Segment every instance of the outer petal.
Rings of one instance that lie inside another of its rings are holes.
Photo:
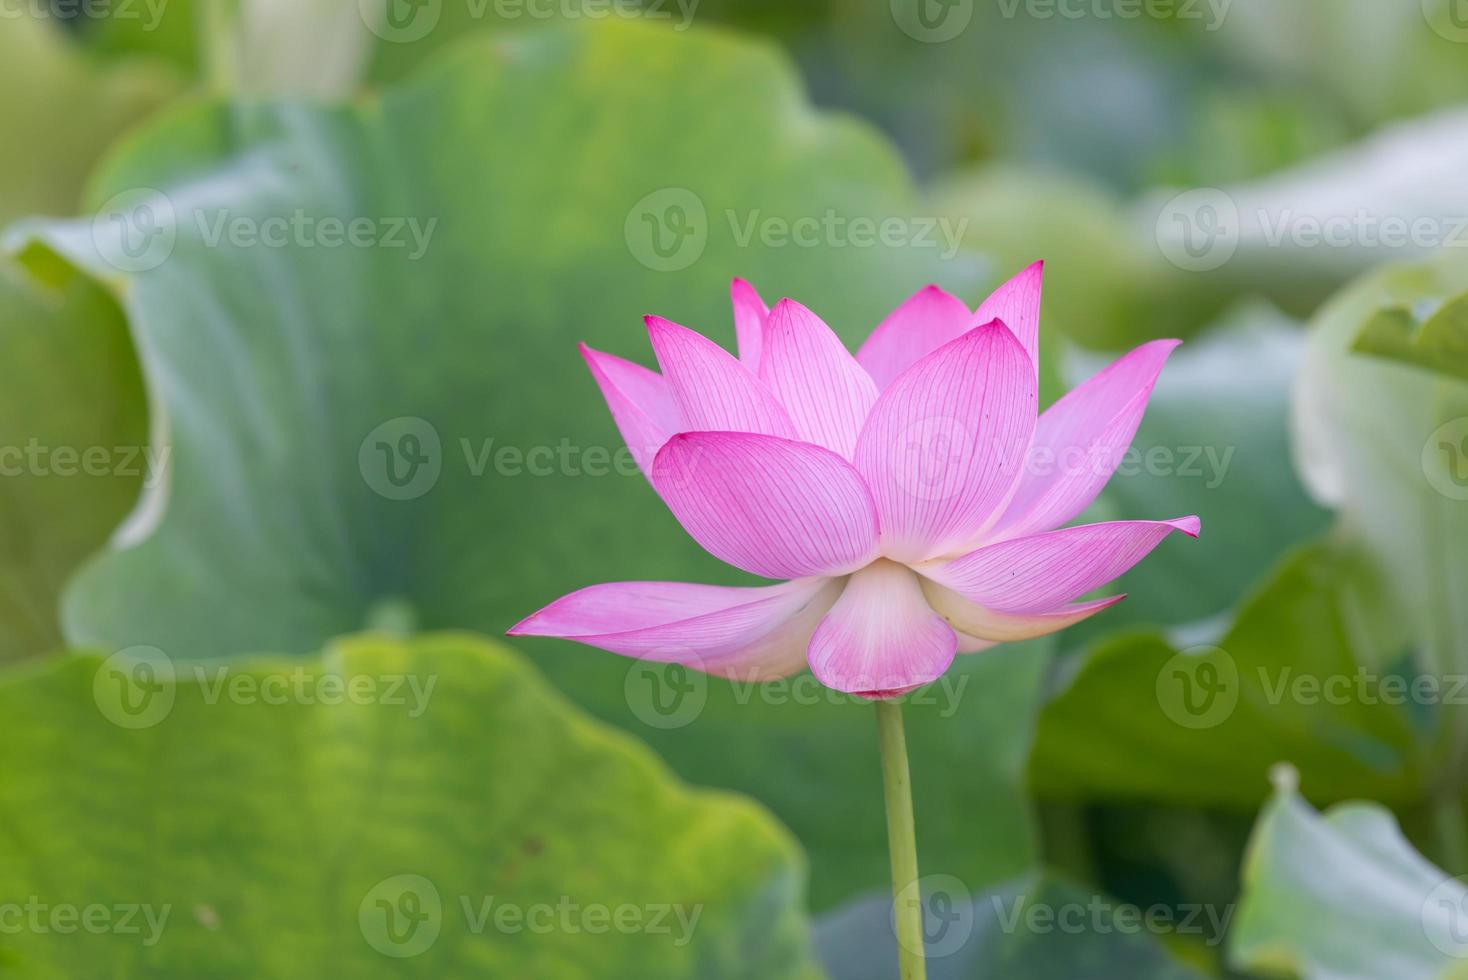
[[[1161,340],[1145,344],[1126,354],[1057,401],[1040,418],[1024,476],[994,536],[1012,537],[1056,527],[1071,520],[1091,503],[1110,478],[1131,444],[1162,366],[1181,341]]]
[[[693,432],[674,436],[658,454],[651,481],[683,526],[707,551],[728,563],[761,576],[779,579],[846,574],[870,562],[877,552],[878,526],[872,498],[852,465],[822,447],[758,434],[725,432]]]
[[[844,584],[839,580],[812,578],[759,588],[737,588],[667,582],[632,582],[597,585],[566,595],[510,629],[510,635],[553,636],[569,639],[628,656],[660,662],[678,662],[711,674],[753,682],[787,676],[804,668],[809,640],[818,622],[834,604]]]
[[[781,299],[768,318],[759,375],[783,404],[801,440],[823,446],[850,460],[865,419],[877,398],[877,388],[865,369],[849,354],[840,340],[817,315],[796,301]]]
[[[985,640],[957,631],[958,653],[962,654],[974,654],[990,649],[996,645],[996,641]]]
[[[1188,517],[1170,521],[1124,521],[1079,526],[996,543],[952,560],[919,567],[920,573],[959,594],[963,599],[1005,613],[1048,613],[1061,608],[1064,604],[1117,578],[1147,555],[1164,538],[1175,530],[1196,537],[1200,526],[1198,518]]]
[[[684,430],[757,432],[789,438],[795,436],[789,417],[774,395],[759,379],[719,346],[696,332],[661,318],[650,316],[646,320],[653,349],[680,411]]]
[[[1082,603],[1071,604],[1051,611],[1030,613],[1011,613],[994,610],[970,601],[931,580],[923,579],[922,590],[928,603],[953,629],[967,636],[986,640],[991,643],[1016,642],[1050,634],[1067,628],[1121,601],[1125,596],[1119,595]]]
[[[871,697],[891,696],[929,682],[942,675],[955,656],[957,640],[953,630],[929,607],[914,572],[894,562],[879,560],[853,575],[833,609],[819,624],[810,642],[809,659],[814,675],[829,688]]]
[[[928,285],[900,305],[880,323],[857,353],[856,359],[873,379],[879,389],[884,389],[904,371],[926,355],[963,335],[971,326],[971,312],[965,303],[935,285]]]
[[[988,527],[1007,503],[1032,435],[1036,419],[1037,379],[1023,348],[1002,323],[995,322],[974,330],[920,360],[881,394],[858,440],[854,463],[871,489],[881,521],[884,555],[903,561],[919,561],[951,551]]]
[[[743,279],[735,278],[731,284],[731,299],[739,360],[752,373],[757,372],[761,361],[765,323],[769,313],[768,307],[753,286]]]
[[[672,434],[681,428],[681,416],[668,384],[660,375],[636,364],[581,344],[579,348],[601,390],[625,443],[645,475],[650,475],[652,462],[657,452]]]
[[[980,304],[970,323],[975,326],[987,323],[994,319],[1002,320],[1021,342],[1037,374],[1039,362],[1038,337],[1043,271],[1043,261],[1037,261],[1002,285]]]

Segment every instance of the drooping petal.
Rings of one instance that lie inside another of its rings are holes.
[[[1069,605],[1043,612],[1013,613],[994,610],[965,599],[957,593],[925,578],[921,581],[924,597],[934,611],[958,633],[987,641],[991,644],[1021,641],[1047,635],[1067,628],[1121,601],[1125,594]]]
[[[813,445],[759,434],[726,432],[692,432],[673,436],[656,457],[652,477],[653,484],[685,529],[710,553],[730,564],[760,576],[779,579],[847,574],[874,558],[878,539],[877,517],[871,496],[853,466],[829,450]]]
[[[769,309],[755,288],[744,279],[736,278],[731,282],[731,299],[739,360],[752,373],[758,373],[762,355],[764,330]]]
[[[1121,521],[1078,526],[999,542],[954,559],[920,566],[918,571],[967,600],[994,611],[1013,614],[1048,613],[1120,576],[1152,551],[1168,535],[1177,531],[1196,538],[1201,524],[1196,516],[1167,521]]]
[[[989,526],[1008,502],[1032,435],[1036,418],[1037,378],[1022,347],[1003,324],[996,321],[970,332],[922,359],[879,395],[859,438],[853,462],[871,489],[881,521],[883,554],[902,561],[919,561],[949,552]]]
[[[659,317],[649,316],[646,320],[654,352],[680,411],[684,430],[755,432],[790,438],[795,438],[794,429],[786,412],[772,392],[752,373],[724,349],[696,332]]]
[[[661,446],[681,428],[681,416],[671,391],[664,378],[642,366],[615,356],[594,350],[582,343],[579,349],[603,395],[625,443],[644,474],[650,476],[652,462]]]
[[[987,323],[994,319],[1002,320],[1019,340],[1030,359],[1033,368],[1038,375],[1039,356],[1038,341],[1043,272],[1043,261],[1036,261],[1003,284],[981,303],[969,323],[975,326]]]
[[[1160,371],[1179,340],[1159,340],[1142,345],[1117,360],[1060,399],[1040,417],[1022,480],[1003,518],[995,528],[994,536],[1012,537],[1060,526],[1084,510],[1105,486],[1131,444]]]
[[[624,655],[659,662],[677,662],[713,675],[755,682],[787,676],[804,668],[810,635],[841,593],[842,580],[808,578],[766,587],[742,588],[668,582],[624,582],[591,586],[562,597],[510,629],[509,635],[561,637]]]
[[[904,371],[926,355],[961,336],[971,327],[971,312],[965,303],[935,285],[927,285],[902,303],[880,323],[857,353],[856,359],[872,378],[879,390],[887,387]]]
[[[814,675],[829,688],[870,697],[892,696],[941,677],[955,656],[957,640],[953,630],[928,606],[916,575],[907,568],[892,561],[879,560],[852,575],[838,601],[816,629],[810,643],[809,660]]]
[[[850,460],[863,424],[878,395],[874,382],[825,322],[803,305],[785,298],[777,304],[767,321],[759,375],[785,407],[800,440],[823,446]]]

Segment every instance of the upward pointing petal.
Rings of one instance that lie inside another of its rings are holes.
[[[735,278],[731,284],[731,299],[739,360],[752,373],[758,373],[762,357],[764,329],[769,309],[755,288],[742,278]]]
[[[852,466],[837,455],[818,446],[758,434],[726,432],[693,432],[673,436],[659,453],[653,468],[652,483],[684,528],[711,554],[734,566],[771,579],[844,575],[866,564],[876,555],[877,517],[869,492]]]
[[[829,449],[851,459],[860,430],[877,396],[877,388],[865,370],[856,362],[830,328],[812,311],[791,299],[782,299],[767,320],[760,376],[784,405],[800,439]]]
[[[738,361],[716,344],[694,331],[656,316],[648,316],[646,320],[653,349],[681,413],[684,430],[754,432],[790,438],[796,435],[786,412],[772,392]]]
[[[872,378],[879,389],[884,389],[904,371],[926,355],[962,335],[970,328],[971,312],[965,303],[935,285],[927,285],[902,303],[880,323],[857,353],[856,359]]]
[[[1002,320],[1019,340],[1030,359],[1033,368],[1038,375],[1039,357],[1038,341],[1043,272],[1043,261],[1036,261],[1003,284],[981,303],[970,322],[974,327],[996,319]]]
[[[920,561],[949,552],[983,530],[1009,500],[1036,422],[1037,378],[1023,349],[1004,325],[996,320],[933,352],[906,371],[880,395],[859,438],[853,462],[871,490],[881,522],[883,554],[902,562]]]
[[[681,416],[665,378],[639,365],[593,349],[583,343],[578,346],[606,401],[625,443],[644,474],[650,476],[653,459],[666,440],[681,428]]]
[[[1143,345],[1124,355],[1057,401],[1039,418],[1026,471],[1005,514],[991,536],[1014,537],[1063,525],[1085,509],[1105,486],[1131,444],[1156,381],[1168,357],[1180,342],[1175,340],[1158,340]]]

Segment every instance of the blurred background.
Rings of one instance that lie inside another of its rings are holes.
[[[661,313],[732,347],[731,277],[809,304],[854,348],[897,302],[932,280],[974,304],[1028,262],[1044,258],[1043,403],[1148,339],[1181,336],[1136,442],[1088,519],[1201,516],[1201,540],[1167,543],[1117,585],[1129,600],[1068,632],[967,657],[907,705],[933,978],[1443,978],[1468,971],[1468,492],[1468,2],[1427,0],[0,0],[0,828],[0,974],[22,977],[895,977],[880,776],[870,707],[801,678],[747,686],[549,640],[503,641],[507,627],[564,592],[602,580],[663,579],[748,584],[689,541],[629,460],[575,343],[651,364],[640,316]]]

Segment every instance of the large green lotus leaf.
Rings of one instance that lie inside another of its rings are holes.
[[[99,275],[126,280],[128,312],[145,348],[145,374],[167,418],[175,465],[167,515],[151,539],[96,565],[73,592],[69,624],[74,638],[116,645],[142,641],[202,657],[257,649],[308,652],[324,637],[359,627],[380,604],[407,602],[425,626],[468,625],[496,632],[570,587],[619,576],[704,578],[721,573],[681,532],[627,458],[574,341],[649,360],[641,314],[653,309],[729,340],[728,277],[745,273],[773,297],[798,293],[853,341],[925,279],[973,272],[973,259],[943,264],[938,249],[780,245],[742,235],[746,218],[906,216],[917,208],[897,160],[863,129],[805,111],[784,64],[765,50],[715,36],[606,25],[469,45],[418,81],[358,110],[256,105],[190,107],[130,144],[97,181],[98,220],[30,228]],[[661,244],[679,243],[676,220],[696,221],[675,254],[657,256],[646,232],[663,220]],[[369,221],[372,246],[342,244],[340,223]]]
[[[881,887],[890,880],[874,719],[870,703],[821,688],[810,674],[762,687],[741,685],[592,653],[550,671],[598,715],[629,728],[690,779],[747,792],[769,805],[804,843],[813,864],[812,901],[817,910],[827,908],[862,890]],[[1023,782],[1049,649],[1044,641],[1005,646],[979,655],[961,656],[941,680],[908,696],[904,706],[923,869],[960,877],[978,890],[1027,872],[1037,858],[1038,840]]]
[[[147,649],[63,659],[7,675],[0,685],[7,734],[0,747],[6,779],[0,789],[0,892],[33,924],[0,937],[23,977],[351,977],[726,978],[815,977],[803,900],[804,863],[789,835],[747,799],[686,789],[644,748],[576,712],[515,654],[467,634],[441,634],[408,641],[372,634],[334,642],[320,659],[188,667]]]
[[[1312,332],[1295,404],[1296,457],[1303,478],[1317,498],[1340,509],[1388,570],[1387,585],[1412,623],[1424,666],[1444,675],[1461,675],[1468,664],[1468,604],[1462,601],[1468,586],[1468,380],[1352,350],[1365,327],[1384,311],[1406,309],[1424,320],[1468,289],[1468,264],[1450,250],[1436,263],[1385,268],[1353,285],[1320,311]],[[1468,739],[1458,725],[1460,751],[1468,750]]]
[[[62,268],[60,281],[44,284],[5,263],[0,265],[0,361],[6,373],[0,392],[0,611],[0,662],[63,649],[58,605],[65,583],[86,558],[103,546],[127,515],[144,484],[162,477],[161,462],[149,443],[143,386],[127,324],[113,298],[93,281]]]
[[[1215,944],[1222,939],[1220,922],[1183,910],[1147,919],[1142,910],[1104,894],[1090,892],[1058,876],[1028,875],[970,899],[958,881],[936,875],[922,879],[929,980],[1051,980],[1062,977],[1084,977],[1088,980],[1195,980],[1202,975],[1172,958],[1159,940],[1166,937]],[[887,980],[894,975],[898,948],[891,925],[891,896],[862,897],[817,920],[816,944],[832,980]]]
[[[1176,350],[1159,380],[1133,444],[1090,516],[1096,519],[1156,519],[1198,514],[1204,531],[1198,541],[1169,541],[1118,581],[1112,590],[1129,594],[1126,602],[1066,634],[1069,643],[1116,632],[1120,624],[1175,626],[1230,614],[1289,549],[1327,529],[1331,515],[1310,500],[1292,467],[1287,436],[1290,392],[1301,360],[1303,343],[1298,325],[1267,308],[1243,310]],[[1078,358],[1070,375],[1077,381],[1104,366],[1105,358]]]
[[[0,142],[0,226],[30,214],[74,214],[80,202],[83,183],[104,150],[128,127],[169,99],[180,87],[176,74],[160,65],[129,61],[99,67],[67,41],[53,20],[28,13],[36,5],[20,4],[6,10],[0,38],[0,117],[5,123],[5,139]]]
[[[854,344],[914,288],[935,277],[978,301],[970,256],[944,263],[937,248],[787,244],[742,236],[749,220],[922,215],[898,161],[866,129],[815,115],[801,102],[787,67],[766,49],[703,33],[604,23],[470,45],[416,82],[358,109],[209,105],[191,108],[135,141],[101,176],[95,194],[108,220],[40,229],[45,239],[104,275],[120,278],[172,447],[168,508],[152,537],[93,564],[70,592],[66,610],[71,638],[115,648],[146,642],[181,658],[265,650],[302,653],[379,617],[496,633],[563,593],[600,580],[740,581],[686,537],[627,458],[600,396],[575,350],[575,341],[648,361],[642,313],[657,311],[729,341],[728,278],[745,274],[770,296],[799,295]],[[647,726],[628,690],[635,663],[548,640],[532,647],[559,685],[604,718],[639,730],[689,779],[746,790],[771,806],[812,847],[818,905],[887,879],[879,778],[870,706],[744,691],[714,682],[697,722],[667,731]],[[964,662],[962,700],[913,712],[920,801],[934,863],[984,884],[1022,872],[1035,852],[1019,781],[1041,668],[1035,651]],[[212,238],[221,218],[244,227],[299,211],[308,216],[413,220],[433,232],[421,256],[406,248],[268,247]],[[649,224],[683,215],[700,223],[682,247],[664,224],[665,257],[650,249]],[[105,234],[122,224],[131,234],[133,256]]]
[[[1075,674],[1042,713],[1030,768],[1039,794],[1061,800],[1141,800],[1176,805],[1252,808],[1264,797],[1268,767],[1283,760],[1299,766],[1313,798],[1329,801],[1364,795],[1398,805],[1418,802],[1424,783],[1424,764],[1409,704],[1426,698],[1395,662],[1407,647],[1393,605],[1385,598],[1380,574],[1354,544],[1334,536],[1291,554],[1241,610],[1236,622],[1216,644],[1180,645],[1154,634],[1124,635],[1098,645],[1081,662]]]
[[[1387,977],[1427,980],[1468,977],[1468,934],[1463,927],[1468,911],[1468,888],[1427,861],[1407,842],[1391,813],[1375,803],[1342,803],[1321,816],[1299,797],[1285,772],[1279,789],[1262,812],[1251,841],[1244,874],[1244,892],[1230,944],[1230,956],[1236,968],[1274,975],[1284,972],[1308,980],[1376,980]]]

